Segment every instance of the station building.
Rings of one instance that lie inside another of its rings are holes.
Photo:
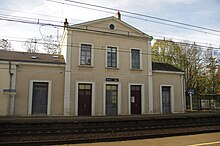
[[[121,20],[120,12],[116,17],[109,17],[101,19],[70,26],[65,21],[65,29],[62,42],[62,53],[64,56],[66,63],[65,73],[64,102],[64,115],[73,115],[77,116],[86,115],[103,115],[101,116],[116,115],[145,114],[184,112],[183,76],[183,72],[169,65],[165,64],[154,63],[155,70],[152,70],[151,49],[151,43],[152,37],[144,33]]]
[[[0,101],[0,115],[10,115],[19,116],[38,115],[57,116],[55,115],[68,116],[112,116],[121,115],[144,114],[181,113],[185,111],[184,84],[183,71],[168,64],[152,62],[151,57],[151,43],[152,37],[144,33],[123,21],[122,21],[119,12],[117,17],[109,17],[101,19],[70,26],[66,20],[64,24],[64,31],[61,44],[62,55],[57,55],[4,51],[0,51],[0,91]],[[16,89],[16,94],[6,93],[2,89]]]

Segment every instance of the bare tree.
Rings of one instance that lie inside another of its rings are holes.
[[[55,40],[57,39],[51,35],[50,36],[46,36],[43,40],[43,47],[45,51],[49,54],[60,54],[61,52],[61,50],[59,46],[59,40]]]
[[[10,42],[6,39],[1,39],[0,42],[0,50],[11,51],[13,51],[12,47],[11,42]]]
[[[22,44],[22,48],[23,48],[28,52],[32,53],[36,53],[40,50],[38,50],[37,39],[35,38],[29,38],[27,41]]]

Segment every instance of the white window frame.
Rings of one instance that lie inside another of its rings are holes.
[[[91,104],[92,104],[91,107],[91,116],[95,116],[95,82],[80,81],[76,81],[76,85],[75,96],[75,116],[78,116],[78,90],[79,84],[91,84],[92,86],[92,96],[91,99],[92,97],[91,101],[92,99]]]
[[[80,42],[79,45],[79,60],[77,61],[79,61],[78,65],[81,66],[95,67],[94,66],[94,44],[90,43]],[[91,45],[91,65],[81,65],[81,45],[83,45],[83,44],[87,45]]]
[[[142,49],[140,48],[130,48],[130,69],[133,70],[142,70],[143,69],[142,58]],[[133,49],[141,51],[140,52],[140,68],[138,69],[133,69],[132,66],[132,54],[131,50]]]
[[[171,91],[170,95],[171,93],[170,97],[171,95],[170,99],[171,98],[170,100],[171,104],[170,102],[171,106],[171,113],[174,113],[174,89],[173,85],[160,85],[160,110],[161,114],[163,114],[163,110],[162,99],[162,87],[170,87],[170,93]]]
[[[105,61],[106,63],[105,64],[106,68],[111,69],[118,69],[119,67],[119,46],[107,45],[106,46],[106,57]],[[116,67],[108,67],[108,54],[107,50],[108,52],[108,47],[113,47],[117,48],[117,63]]]
[[[47,111],[47,115],[51,115],[51,97],[52,85],[52,81],[50,80],[30,80],[29,89],[29,96],[28,111],[28,115],[32,115],[32,108],[33,92],[33,84],[36,82],[44,83],[48,83],[48,96]]]
[[[145,114],[145,85],[140,83],[129,83],[128,86],[128,114],[131,115],[131,97],[130,99],[131,95],[131,86],[134,85],[140,85],[141,87],[141,114]]]
[[[118,85],[118,101],[117,102],[118,104],[117,107],[118,105],[117,110],[117,114],[120,115],[121,115],[121,83],[119,82],[104,82],[103,87],[103,113],[104,117],[106,114],[106,85]]]

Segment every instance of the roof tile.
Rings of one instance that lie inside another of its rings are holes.
[[[184,71],[174,66],[167,63],[152,62],[152,70],[168,71],[175,72],[184,72]]]
[[[41,63],[59,64],[65,64],[65,61],[63,55],[48,54],[38,53],[21,52],[12,51],[8,51],[0,50],[0,60],[7,61],[11,61],[24,62]]]

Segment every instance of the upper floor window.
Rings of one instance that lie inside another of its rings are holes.
[[[117,68],[118,56],[117,51],[117,47],[112,47],[108,46],[107,49],[107,67]]]
[[[141,54],[140,49],[131,49],[131,69],[141,69]]]
[[[80,65],[90,65],[88,66],[92,65],[92,45],[90,44],[81,44],[80,55]]]

